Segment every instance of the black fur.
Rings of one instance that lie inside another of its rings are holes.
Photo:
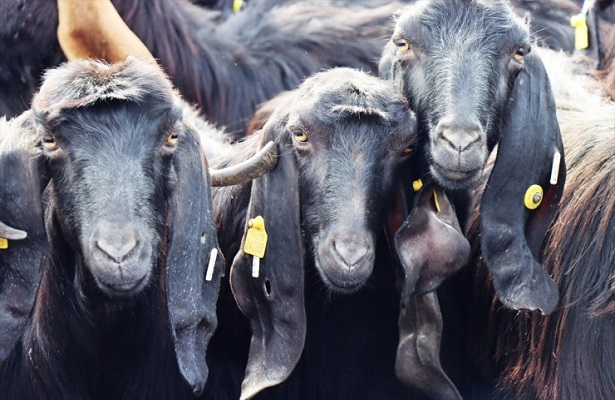
[[[483,178],[482,170],[492,149],[499,142],[496,165],[491,175],[481,203],[483,251],[500,297],[506,306],[516,309],[538,309],[549,314],[555,307],[559,298],[554,283],[537,261],[538,250],[561,195],[565,177],[562,145],[549,81],[539,56],[532,53],[528,25],[513,12],[507,1],[484,2],[464,0],[448,1],[435,0],[416,3],[408,7],[398,16],[395,31],[383,54],[380,65],[381,75],[397,82],[419,116],[419,132],[424,145],[425,158],[422,167],[426,180],[433,180],[453,194],[470,190]],[[525,192],[531,184],[540,184],[545,190],[544,200],[538,209],[531,211],[524,207],[523,200]],[[560,152],[559,179],[555,184],[548,183],[555,152]],[[469,210],[457,205],[456,209],[464,228]],[[518,162],[521,155],[525,162]]]
[[[386,257],[389,250],[385,241],[379,249],[385,258],[374,263],[377,240],[384,227],[386,211],[398,173],[406,164],[403,148],[415,144],[413,117],[393,87],[355,71],[340,68],[316,75],[307,80],[292,94],[289,102],[276,109],[261,131],[237,146],[245,148],[248,153],[269,140],[276,140],[280,154],[277,167],[268,175],[242,187],[217,190],[214,196],[221,244],[229,256],[237,252],[230,273],[232,294],[251,321],[252,338],[241,398],[276,399],[371,399],[380,396],[393,399],[405,398],[413,393],[395,377],[395,351],[398,340],[399,297],[395,289],[395,263]],[[216,386],[228,382],[237,385],[246,362],[248,338],[237,323],[238,315],[221,309],[220,331],[214,336],[209,356],[212,369],[211,398],[237,398],[240,387]],[[237,248],[244,231],[245,218],[263,214],[269,234],[269,242],[258,280],[250,276],[252,258]],[[329,235],[334,233],[338,242],[350,237],[358,242],[368,237],[366,255],[344,279],[335,276],[343,261],[331,261],[328,251]],[[229,347],[242,349],[243,353],[224,354],[232,336],[240,343]],[[308,142],[298,142],[293,136],[307,133]],[[227,298],[230,305],[230,292],[220,298]],[[229,162],[222,158],[213,164]],[[226,397],[215,397],[224,391]]]
[[[17,118],[7,140],[25,139],[30,143],[19,150],[26,155],[35,154],[44,188],[32,184],[21,200],[33,210],[8,206],[9,221],[21,228],[31,228],[18,223],[44,213],[32,233],[46,232],[49,249],[38,289],[29,287],[36,301],[18,342],[0,368],[0,390],[3,399],[190,399],[202,391],[208,374],[205,357],[208,341],[216,326],[215,305],[224,260],[219,256],[213,279],[207,283],[204,278],[210,251],[217,247],[206,162],[196,132],[183,119],[182,106],[170,83],[157,67],[132,59],[113,65],[82,61],[68,63],[47,73],[44,83],[34,100],[29,124],[20,124]],[[7,250],[11,268],[27,270],[38,267],[37,251],[18,258],[13,256],[21,248]],[[5,148],[0,155],[0,164],[13,154]],[[24,246],[36,246],[38,242],[25,239]],[[20,176],[3,176],[4,184]]]

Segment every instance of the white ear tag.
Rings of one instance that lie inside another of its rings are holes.
[[[552,185],[556,185],[558,181],[559,173],[560,166],[561,156],[560,152],[556,150],[555,154],[554,152],[552,167],[550,180],[550,184]]]
[[[211,251],[208,265],[206,273],[206,278],[205,276],[206,281],[211,281],[213,277],[214,270],[217,259],[218,252],[217,248],[214,247]]]

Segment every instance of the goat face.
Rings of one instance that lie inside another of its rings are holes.
[[[251,321],[253,335],[241,399],[251,398],[265,388],[281,382],[290,374],[302,352],[306,329],[305,309],[303,299],[304,261],[312,259],[327,288],[334,292],[350,293],[364,285],[372,272],[376,238],[384,223],[384,215],[397,173],[409,162],[408,157],[416,143],[416,121],[405,100],[393,85],[355,70],[340,68],[314,75],[308,79],[293,93],[288,105],[278,106],[260,133],[262,144],[274,139],[278,147],[279,155],[276,168],[252,183],[248,213],[250,218],[260,215],[264,218],[268,235],[266,252],[260,263],[260,275],[255,279],[250,272],[252,259],[241,250],[235,257],[230,276],[232,290],[239,307]],[[305,246],[312,255],[305,257]]]
[[[131,295],[137,293],[147,285],[160,247],[163,222],[159,210],[164,203],[163,192],[168,189],[170,163],[178,133],[173,125],[178,118],[170,103],[156,107],[154,102],[148,107],[134,103],[116,101],[64,112],[56,121],[39,132],[44,154],[48,162],[53,194],[56,201],[58,220],[63,234],[78,253],[82,254],[87,267],[100,289],[110,295]]]
[[[317,76],[298,90],[296,102],[286,117],[283,133],[292,146],[297,159],[302,225],[312,251],[316,268],[329,290],[345,293],[355,291],[366,283],[373,269],[376,239],[383,223],[383,215],[389,200],[396,171],[408,159],[416,139],[414,118],[400,99],[392,96],[388,105],[383,98],[376,99],[363,85],[350,80],[341,84],[331,84],[331,81]],[[318,85],[320,93],[313,93]]]
[[[422,134],[428,137],[426,148],[430,162],[430,171],[439,183],[450,189],[467,188],[477,181],[500,128],[500,116],[504,114],[510,87],[516,75],[523,65],[523,58],[530,50],[528,27],[502,2],[486,3],[466,1],[438,1],[420,2],[408,8],[399,18],[392,38],[385,51],[385,56],[397,60],[405,93],[418,114]],[[385,62],[381,67],[381,72],[387,74]]]

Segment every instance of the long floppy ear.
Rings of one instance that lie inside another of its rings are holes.
[[[231,286],[237,302],[242,311],[250,320],[252,336],[246,373],[242,386],[241,400],[250,399],[266,388],[281,383],[290,375],[302,353],[306,332],[306,319],[303,294],[304,268],[304,251],[300,223],[300,210],[296,159],[292,145],[279,134],[284,129],[271,120],[264,126],[261,145],[271,140],[275,141],[278,146],[279,157],[276,167],[266,175],[253,181],[248,212],[248,219],[263,216],[268,237],[266,252],[260,262],[260,271],[257,278],[252,277],[253,256],[240,251],[234,259],[231,271]]]
[[[27,112],[8,123],[0,119],[0,220],[10,226],[26,232],[28,236],[20,240],[12,240],[24,235],[17,232],[6,234],[0,250],[0,362],[7,358],[16,342],[21,338],[34,303],[48,251],[48,247],[41,201],[42,185],[40,175],[42,164],[40,151],[36,146],[36,134],[30,118],[31,113]]]
[[[438,188],[430,185],[423,188],[415,197],[417,201],[412,211],[398,231],[395,237],[396,252],[404,270],[400,303],[399,329],[400,339],[397,351],[395,368],[398,378],[407,385],[418,389],[435,399],[461,399],[459,393],[440,365],[440,346],[442,331],[442,319],[436,295],[433,291],[449,276],[467,263],[470,252],[470,245],[462,233],[453,207],[444,192]]]
[[[191,386],[195,395],[201,394],[208,376],[208,368],[206,364],[206,352],[209,341],[217,325],[216,304],[224,262],[222,255],[219,251],[214,221],[210,183],[206,159],[200,148],[196,132],[186,127],[180,137],[173,161],[173,170],[176,175],[176,184],[168,205],[168,216],[169,240],[166,263],[166,282],[168,310],[175,350],[179,369],[183,377]]]
[[[467,263],[470,255],[470,246],[468,241],[463,235],[454,209],[444,191],[434,186],[430,185],[423,188],[418,195],[416,204],[402,226],[395,235],[395,246],[398,257],[404,269],[405,275],[405,280],[402,291],[402,302],[407,301],[412,294],[429,292],[438,288],[443,281]]]
[[[462,398],[454,384],[450,380],[440,365],[440,347],[443,323],[436,292],[429,292],[425,294],[418,294],[409,299],[408,303],[401,309],[399,321],[400,331],[400,341],[397,351],[395,367],[396,375],[404,384],[419,389],[434,399],[443,400],[461,400]]]
[[[556,107],[546,71],[538,55],[531,53],[525,58],[525,67],[516,79],[511,95],[508,120],[502,130],[496,162],[481,200],[481,244],[485,261],[491,274],[498,297],[507,308],[539,310],[544,314],[550,314],[557,305],[559,296],[556,285],[537,260],[544,236],[553,218],[562,193],[565,179],[565,167],[562,141],[556,115]],[[539,194],[532,185],[539,185],[545,193]],[[527,193],[526,203],[532,208],[541,200],[536,209],[530,209],[523,204]]]

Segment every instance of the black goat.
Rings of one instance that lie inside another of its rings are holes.
[[[499,144],[496,163],[481,201],[482,227],[482,249],[499,297],[506,306],[516,309],[539,309],[544,313],[550,313],[557,305],[558,295],[554,282],[536,260],[546,230],[553,216],[562,191],[565,175],[562,145],[549,81],[539,56],[532,52],[528,28],[505,1],[485,2],[466,0],[445,1],[434,0],[419,2],[408,7],[398,16],[395,31],[384,51],[380,66],[381,75],[398,82],[418,116],[420,134],[425,151],[423,166],[425,180],[433,179],[454,197],[462,224],[467,218],[468,209],[463,206],[467,190],[479,181],[488,155],[495,145]],[[524,205],[524,194],[535,183],[545,190],[543,194],[530,193],[528,207],[541,206],[532,211]]]
[[[191,398],[202,391],[208,374],[205,351],[217,323],[215,305],[224,262],[217,246],[207,165],[193,122],[194,115],[176,95],[170,83],[157,67],[132,59],[113,65],[96,62],[76,61],[47,72],[41,89],[34,99],[32,110],[1,126],[0,163],[2,170],[0,215],[3,222],[27,231],[29,236],[0,251],[0,278],[2,318],[0,385],[2,399],[116,399]]]
[[[492,297],[493,291],[487,279],[480,257],[477,223],[471,227],[469,234],[476,249],[473,258],[479,269],[472,271],[468,269],[468,284],[464,285],[465,299],[458,301],[469,325],[461,332],[455,332],[454,336],[462,336],[467,353],[459,357],[476,366],[482,365],[481,379],[465,377],[460,386],[469,397],[477,381],[489,382],[500,390],[494,396],[526,399],[608,399],[615,388],[615,378],[611,371],[615,328],[613,318],[615,307],[613,280],[615,273],[615,204],[612,199],[615,188],[615,104],[597,95],[599,87],[587,74],[578,74],[579,66],[560,54],[542,53],[552,79],[568,163],[567,184],[554,221],[549,230],[541,252],[545,265],[554,278],[562,295],[560,305],[553,314],[546,317],[532,313],[514,313],[501,307]]]
[[[306,77],[325,68],[337,66],[349,66],[366,70],[375,70],[383,39],[389,33],[385,25],[397,6],[392,4],[378,8],[361,9],[337,6],[321,2],[292,4],[271,9],[264,3],[256,2],[220,24],[216,15],[186,2],[161,0],[114,0],[113,3],[128,25],[142,40],[167,71],[182,94],[190,102],[199,105],[205,115],[211,122],[226,126],[232,133],[242,133],[252,113],[258,104],[286,89],[292,89]],[[38,85],[41,71],[58,63],[62,57],[55,38],[57,23],[57,7],[53,2],[42,0],[24,3],[19,0],[9,0],[0,4],[0,14],[10,21],[0,21],[0,36],[5,44],[0,75],[2,86],[0,114],[15,114],[28,107],[29,98]],[[38,44],[44,45],[43,53],[38,52]],[[25,43],[37,43],[36,50]],[[16,27],[15,21],[28,21]]]
[[[242,338],[241,322],[223,304],[232,305],[231,294],[221,295],[219,328],[210,345],[211,384],[207,388],[216,399],[229,390],[229,383],[240,384],[231,367],[220,365],[234,357],[235,365],[244,366],[249,351],[246,374],[242,385],[241,398],[278,399],[339,399],[406,398],[412,393],[395,376],[396,347],[398,342],[399,295],[395,289],[396,275],[395,263],[387,258],[388,248],[384,242],[375,270],[377,240],[384,227],[395,182],[410,166],[408,156],[416,141],[416,122],[404,99],[387,83],[351,69],[334,69],[309,78],[287,98],[287,103],[277,107],[262,129],[244,142],[237,145],[249,153],[262,142],[272,140],[277,143],[280,155],[277,166],[268,174],[248,185],[214,191],[214,206],[218,215],[219,239],[225,254],[234,256],[229,278],[234,298],[249,320],[252,333],[249,350],[245,344],[228,345],[229,338]],[[258,277],[252,277],[253,257],[239,248],[246,220],[259,215],[264,218],[268,242]],[[225,165],[228,159],[212,159],[212,165]],[[399,241],[418,241],[417,234]],[[402,357],[400,368],[413,357]],[[227,398],[237,397],[237,388]],[[229,352],[230,348],[246,351]]]

